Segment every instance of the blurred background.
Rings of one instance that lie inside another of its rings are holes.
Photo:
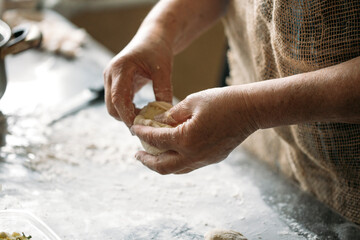
[[[114,53],[117,53],[124,48],[134,35],[145,16],[157,1],[153,0],[59,0],[55,2],[50,1],[46,4],[52,5],[54,9],[66,17],[77,26],[86,30],[94,38]],[[182,99],[191,93],[205,89],[222,85],[223,80],[226,43],[223,27],[220,21],[209,31],[198,39],[187,49],[176,57],[174,64],[173,80],[174,94],[177,98]]]

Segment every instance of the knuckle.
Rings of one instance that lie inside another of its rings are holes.
[[[111,91],[111,100],[112,104],[116,105],[120,102],[122,101],[121,95],[116,91],[118,90],[113,90],[115,91]]]
[[[121,58],[115,59],[115,58],[110,61],[110,62],[105,68],[103,72],[103,76],[105,81],[109,80],[112,76],[117,75],[122,71],[121,70],[124,66],[126,62],[126,61]]]
[[[117,62],[119,61],[115,61],[114,59],[110,61],[110,62],[105,68],[103,72],[103,75],[106,80],[109,76],[111,76],[114,71],[120,67],[118,63]]]
[[[198,95],[195,93],[193,93],[189,95],[184,99],[183,103],[184,102],[186,104],[190,104],[192,102],[197,101]]]

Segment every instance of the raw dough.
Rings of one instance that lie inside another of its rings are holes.
[[[155,101],[150,103],[141,110],[134,120],[134,125],[141,125],[150,126],[158,128],[172,128],[172,126],[159,122],[155,121],[154,118],[155,116],[163,113],[170,109],[172,105],[166,102],[159,101]],[[144,147],[145,151],[153,155],[158,155],[166,151],[166,150],[159,149],[143,141],[141,141],[143,147]]]
[[[247,240],[241,233],[234,231],[230,230],[226,230],[216,229],[205,234],[205,240]]]

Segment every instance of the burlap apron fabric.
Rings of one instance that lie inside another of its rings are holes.
[[[231,0],[227,14],[223,19],[230,49],[228,55],[230,67],[229,84],[240,84],[284,77],[300,73],[312,71],[337,64],[351,59],[360,56],[360,0],[340,0]],[[301,188],[312,193],[319,199],[352,221],[360,224],[360,124],[354,124],[317,122],[305,124],[280,127],[273,129],[259,130],[243,143],[244,147],[279,171],[298,182]]]

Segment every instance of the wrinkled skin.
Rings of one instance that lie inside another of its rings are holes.
[[[168,151],[158,156],[154,156],[143,151],[137,153],[136,158],[149,168],[161,174],[180,173],[186,173],[207,165],[219,162],[227,157],[232,150],[256,129],[246,113],[242,116],[243,121],[239,121],[239,104],[242,98],[229,88],[218,88],[200,92],[189,96],[170,110],[166,114],[159,116],[157,120],[176,127],[172,129],[168,128],[155,128],[143,126],[133,126],[131,129],[138,137],[151,145]],[[172,96],[170,79],[172,64],[172,55],[165,43],[158,39],[151,41],[149,37],[147,42],[132,42],[111,61],[104,74],[106,95],[105,94],[106,105],[109,113],[116,119],[124,122],[128,127],[132,126],[135,117],[139,110],[134,107],[133,100],[134,95],[146,82],[153,81],[156,100],[171,102]],[[244,114],[248,110],[244,107]],[[235,104],[236,99],[241,99]],[[237,97],[231,96],[236,94]]]
[[[168,151],[158,156],[154,156],[143,151],[137,153],[136,158],[149,168],[161,174],[180,173],[186,173],[207,165],[219,162],[227,157],[232,150],[256,129],[246,113],[241,117],[235,112],[242,112],[239,103],[234,104],[235,99],[242,99],[239,93],[232,91],[230,87],[209,90],[190,95],[164,115],[160,116],[157,120],[176,127],[172,129],[162,129],[143,126],[135,126],[131,128],[132,133],[151,145]],[[153,81],[154,93],[157,101],[172,102],[171,84],[170,80],[173,58],[172,53],[166,42],[154,35],[146,37],[146,41],[134,39],[131,43],[112,60],[104,72],[105,92],[105,100],[108,111],[113,117],[131,127],[134,119],[139,110],[134,106],[133,101],[134,94],[149,81]],[[244,112],[248,112],[244,105]],[[237,97],[231,96],[236,94]]]
[[[170,79],[173,58],[170,49],[164,41],[154,35],[152,36],[147,36],[146,41],[139,41],[135,38],[128,46],[115,57],[111,61],[104,72],[105,99],[108,113],[119,121],[123,121],[128,127],[131,127],[134,119],[139,110],[134,106],[133,101],[135,93],[141,89],[148,81],[153,81],[154,92],[156,100],[172,103],[172,89]]]
[[[232,93],[231,88],[217,88],[204,91],[191,95],[164,114],[157,117],[157,120],[178,127],[172,128],[157,128],[135,125],[131,129],[138,137],[154,146],[168,151],[157,156],[152,155],[142,151],[137,153],[136,158],[149,168],[161,174],[168,174],[172,173],[179,174],[186,173],[207,165],[219,162],[226,158],[231,151],[248,136],[257,129],[247,113],[246,104],[232,103]],[[240,114],[244,117],[239,118]],[[240,105],[244,109],[239,108]]]

